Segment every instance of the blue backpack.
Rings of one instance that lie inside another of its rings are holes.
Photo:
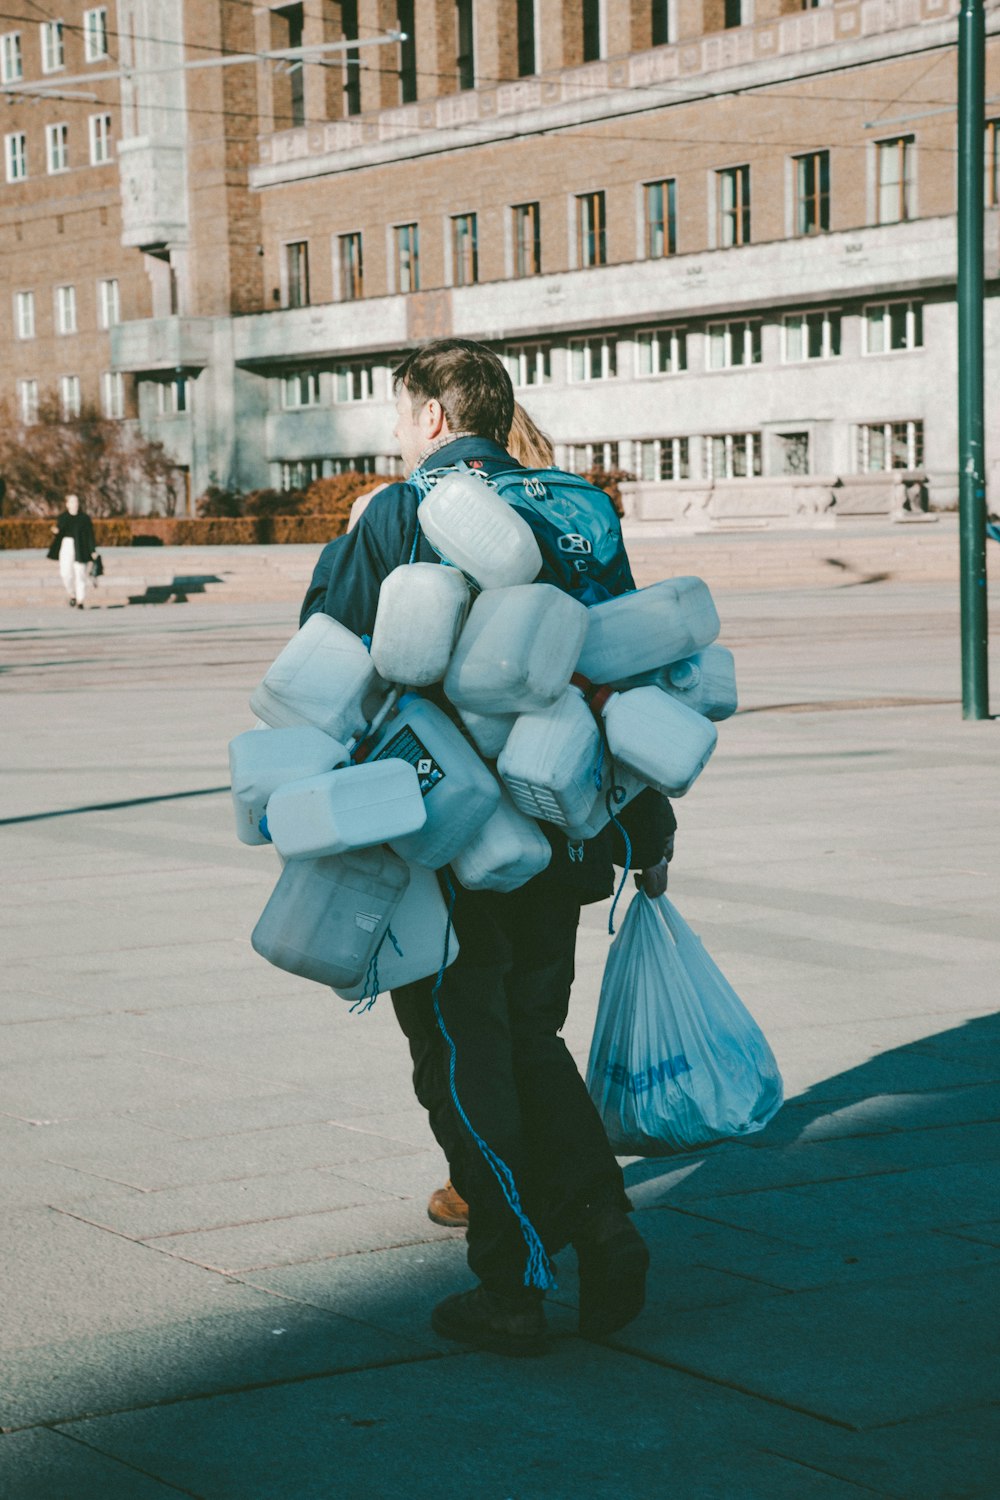
[[[635,588],[622,536],[620,522],[608,495],[581,477],[555,468],[535,469],[520,468],[492,475],[478,468],[470,470],[490,485],[530,526],[542,555],[543,567],[536,581],[551,583],[589,606]],[[429,476],[421,475],[416,486],[426,494]],[[461,462],[455,469],[471,467]]]

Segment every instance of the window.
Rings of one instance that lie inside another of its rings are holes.
[[[453,278],[453,284],[458,287],[472,285],[478,282],[477,216],[475,212],[451,217],[451,239]]]
[[[117,279],[106,279],[98,282],[98,312],[99,326],[103,329],[109,329],[120,321],[120,296],[119,283]]]
[[[77,332],[77,317],[75,287],[71,285],[62,285],[55,288],[56,332],[62,335],[73,334]]]
[[[362,233],[358,231],[340,235],[338,241],[341,296],[343,300],[360,300],[364,294]]]
[[[105,417],[113,419],[121,419],[124,415],[124,375],[120,372],[106,371],[102,373],[101,383],[102,407]]]
[[[923,346],[922,305],[917,302],[898,301],[879,304],[868,304],[864,310],[864,354],[872,354],[912,350]]]
[[[35,297],[33,291],[21,291],[14,294],[16,338],[23,340],[32,339],[35,335]]]
[[[324,461],[320,459],[284,462],[280,466],[280,487],[282,491],[304,490],[312,483],[323,476]]]
[[[548,383],[551,379],[551,352],[549,344],[537,343],[508,346],[506,353],[506,364],[514,386],[534,386]]]
[[[455,0],[457,54],[456,59],[456,66],[458,77],[458,86],[461,91],[475,88],[473,0]]]
[[[795,180],[795,233],[800,236],[828,231],[830,226],[829,211],[829,191],[830,153],[826,150],[819,150],[794,158]]]
[[[397,0],[397,28],[406,38],[400,45],[400,63],[399,70],[400,92],[400,103],[405,104],[417,100],[417,81],[414,0]]]
[[[716,171],[718,232],[718,242],[722,249],[747,244],[750,240],[750,169],[748,164]]]
[[[1000,208],[1000,118],[986,121],[984,160],[985,192],[984,202],[987,208]]]
[[[358,48],[352,47],[346,50],[344,64],[344,102],[345,112],[349,117],[361,113],[360,53]],[[344,39],[357,40],[359,36],[358,0],[342,0],[341,11],[341,22]],[[401,29],[412,30],[401,25]]]
[[[636,445],[636,464],[640,478],[647,481],[675,481],[690,478],[689,451],[689,440],[686,436],[639,441]]]
[[[860,425],[857,430],[857,458],[858,472],[864,473],[921,468],[923,463],[923,421],[915,420]]]
[[[709,350],[709,369],[722,369],[759,363],[761,359],[761,325],[759,320],[736,320],[725,323],[710,324],[708,328]]]
[[[569,378],[573,381],[588,381],[614,378],[616,374],[616,339],[612,336],[597,335],[569,341],[570,357]]]
[[[84,18],[85,61],[89,63],[102,60],[108,57],[107,7],[85,10]]]
[[[744,24],[743,4],[741,0],[724,0],[724,29],[730,29],[738,27]]]
[[[517,49],[518,69],[518,77],[531,76],[538,71],[535,26],[535,0],[516,0]]]
[[[0,81],[9,84],[23,79],[23,64],[20,32],[10,32],[0,36]]]
[[[46,146],[47,170],[49,174],[59,173],[68,169],[68,124],[51,124],[46,126]]]
[[[51,73],[64,67],[64,49],[63,22],[56,20],[40,23],[42,62],[42,73]]]
[[[670,41],[669,14],[669,0],[652,0],[651,7],[651,46],[667,45]]]
[[[904,221],[914,217],[914,174],[915,140],[913,136],[904,136],[876,143],[878,170],[878,194],[877,223],[882,224]]]
[[[541,274],[540,206],[538,202],[514,205],[512,210],[514,237],[514,273],[518,278]]]
[[[679,373],[687,368],[686,331],[682,328],[658,328],[639,331],[636,337],[637,363],[637,375],[642,376]]]
[[[157,382],[157,408],[159,417],[168,418],[186,414],[189,409],[189,399],[188,380],[186,376],[180,375],[170,380]]]
[[[303,58],[287,59],[278,77],[282,80],[283,105],[280,109],[283,126],[299,127],[305,123],[304,70]],[[304,8],[302,2],[274,8],[271,12],[276,28],[276,46],[280,48],[297,49],[303,47]]]
[[[568,445],[566,452],[566,466],[572,472],[582,474],[596,470],[607,471],[619,468],[619,445],[616,440],[577,445]]]
[[[761,472],[761,451],[760,434],[755,432],[709,435],[705,439],[705,476],[714,479],[730,479],[760,476]]]
[[[287,307],[294,308],[308,306],[310,301],[308,241],[286,243],[285,249],[287,292]]]
[[[789,314],[783,318],[784,342],[784,362],[789,363],[840,356],[841,348],[841,313],[837,310],[823,310],[813,312]]]
[[[25,425],[33,425],[38,419],[38,383],[36,379],[24,379],[17,382],[18,409],[21,422]]]
[[[647,258],[657,258],[674,254],[676,250],[676,184],[674,178],[644,184],[645,254]]]
[[[599,60],[603,55],[601,17],[601,0],[582,0],[583,22],[583,62]]]
[[[111,161],[111,128],[112,120],[109,114],[89,116],[89,132],[90,160],[91,164],[102,164]]]
[[[369,363],[353,363],[336,366],[333,373],[333,395],[335,403],[373,400],[375,393],[375,367]]]
[[[21,181],[27,177],[26,145],[26,135],[22,132],[16,132],[5,135],[5,154],[6,178],[8,182]]]
[[[81,401],[80,378],[75,375],[65,375],[60,378],[60,407],[63,421],[79,418],[81,409]]]
[[[606,265],[606,204],[604,191],[595,191],[576,196],[578,263],[582,268]]]
[[[419,240],[419,229],[416,223],[395,226],[396,278],[397,290],[402,293],[414,292],[420,289]]]
[[[318,370],[294,372],[284,377],[281,383],[281,392],[282,406],[287,410],[293,410],[320,405],[320,378]]]

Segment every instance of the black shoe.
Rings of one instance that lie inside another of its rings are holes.
[[[68,603],[70,608],[76,607],[76,602],[75,598],[69,598]]]
[[[547,1327],[541,1299],[526,1292],[523,1296],[502,1297],[489,1291],[480,1284],[468,1292],[451,1295],[435,1306],[431,1316],[431,1326],[439,1335],[483,1349],[515,1357],[543,1355],[547,1350]]]
[[[578,1261],[580,1286],[579,1305],[579,1332],[586,1338],[603,1338],[622,1328],[636,1317],[644,1306],[646,1276],[649,1264],[649,1253],[644,1241],[625,1211],[615,1207],[595,1216],[572,1238]]]

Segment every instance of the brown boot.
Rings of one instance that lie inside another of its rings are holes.
[[[468,1228],[468,1205],[459,1194],[449,1179],[443,1187],[434,1191],[430,1197],[427,1210],[428,1216],[433,1222],[444,1227],[455,1228]]]

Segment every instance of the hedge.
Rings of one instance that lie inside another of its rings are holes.
[[[341,534],[346,529],[346,518],[317,515],[193,519],[189,518],[137,517],[93,518],[98,547],[125,547],[149,543],[178,546],[216,546],[258,544],[322,544]],[[53,520],[49,518],[12,518],[0,520],[0,550],[27,549],[45,549],[51,544]]]

